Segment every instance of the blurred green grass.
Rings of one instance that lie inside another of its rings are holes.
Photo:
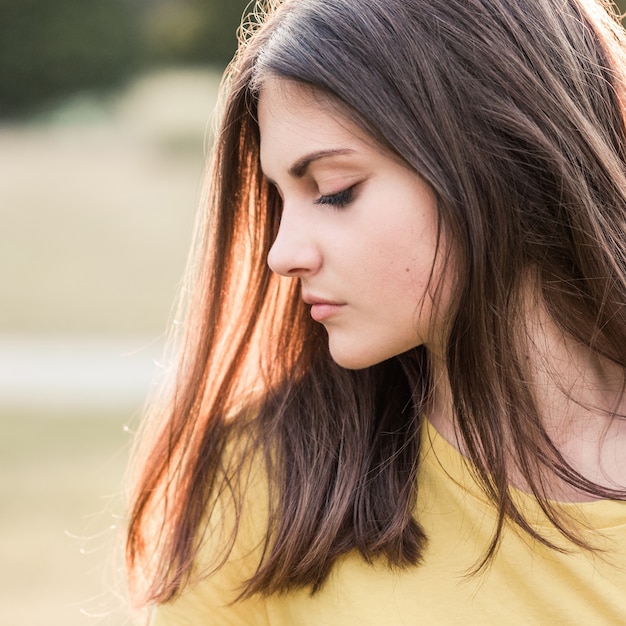
[[[188,250],[204,164],[204,157],[220,73],[200,70],[159,71],[138,79],[124,92],[104,98],[83,94],[25,124],[0,126],[0,215],[3,223],[0,232],[0,332],[23,333],[117,333],[161,334],[168,320]]]
[[[47,416],[11,413],[0,415],[0,499],[3,505],[0,520],[1,554],[0,585],[3,591],[0,607],[1,623],[13,626],[85,626],[92,624],[111,626],[126,623],[124,601],[118,594],[124,580],[116,571],[119,565],[119,530],[123,513],[122,479],[125,469],[130,436],[124,428],[124,417],[113,414],[86,417],[82,414]]]

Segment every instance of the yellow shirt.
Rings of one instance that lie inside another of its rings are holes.
[[[604,556],[579,550],[565,554],[548,549],[509,526],[505,529],[501,546],[490,567],[483,573],[468,578],[467,573],[480,559],[492,535],[495,521],[494,510],[471,477],[460,453],[427,424],[425,428],[419,479],[419,500],[416,515],[429,538],[423,564],[418,567],[393,571],[382,565],[368,565],[356,554],[349,554],[336,565],[324,587],[315,596],[303,591],[229,604],[241,575],[251,571],[244,558],[234,559],[214,576],[188,589],[175,602],[155,608],[151,626],[257,625],[262,626],[469,626],[473,625],[524,626],[539,624],[553,626],[577,626],[626,625],[626,502],[602,501],[562,505],[573,515],[584,520],[593,530],[587,534],[592,543],[606,549]],[[562,545],[559,534],[544,521],[533,498],[518,491],[517,499],[530,519],[535,519],[543,534]]]

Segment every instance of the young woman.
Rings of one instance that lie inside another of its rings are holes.
[[[139,448],[138,474],[127,543],[130,577],[136,595],[153,608],[153,626],[216,624],[296,625],[626,624],[626,213],[625,36],[609,6],[587,0],[288,0],[261,5],[249,23],[224,85],[225,106],[215,150],[210,189],[189,274],[184,322],[175,342],[180,354],[175,380],[155,402]]]

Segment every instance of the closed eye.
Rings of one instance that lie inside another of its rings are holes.
[[[322,205],[329,205],[338,208],[343,208],[349,204],[353,200],[354,194],[354,186],[346,189],[335,194],[320,196],[315,202],[315,204]]]

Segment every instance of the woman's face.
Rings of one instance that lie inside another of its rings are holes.
[[[272,78],[261,89],[258,112],[261,141],[261,164],[264,174],[277,188],[283,200],[283,211],[278,235],[269,253],[268,263],[273,272],[300,280],[303,300],[311,306],[311,316],[328,330],[330,354],[339,365],[352,369],[367,367],[422,344],[436,350],[441,350],[442,327],[449,291],[449,278],[441,276],[442,259],[445,255],[445,243],[442,236],[440,254],[436,264],[437,230],[436,199],[430,187],[413,171],[379,147],[349,120],[316,101],[313,93],[296,83]],[[435,310],[432,293],[441,286],[439,305]]]

